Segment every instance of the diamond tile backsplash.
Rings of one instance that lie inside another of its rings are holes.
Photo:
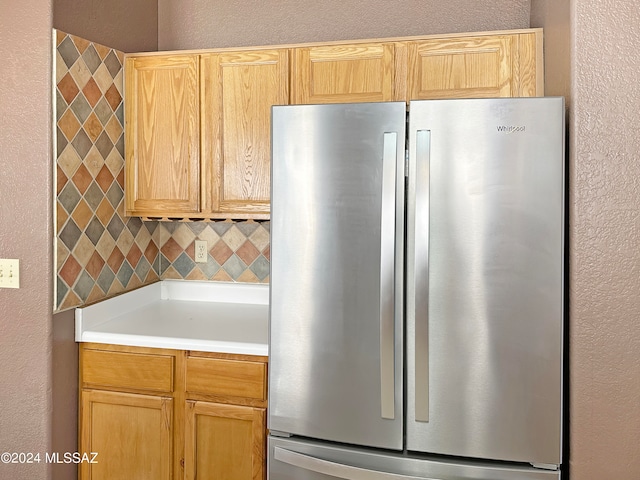
[[[269,283],[269,222],[244,221],[196,222],[171,222],[149,221],[124,216],[124,152],[123,53],[72,35],[54,30],[56,88],[55,92],[56,198],[56,312],[94,302],[165,278],[178,279]],[[205,240],[209,248],[208,263],[194,263],[194,240]]]

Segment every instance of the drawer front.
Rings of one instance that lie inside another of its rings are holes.
[[[113,389],[139,390],[170,393],[174,388],[174,357],[170,355],[156,355],[96,350],[90,350],[84,349],[82,363],[82,374],[83,386]]]
[[[221,396],[241,397],[260,400],[266,400],[266,363],[257,362],[221,359],[187,356],[186,389],[188,393]]]

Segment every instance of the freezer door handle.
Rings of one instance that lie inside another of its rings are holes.
[[[416,135],[415,158],[410,159],[410,169],[408,191],[408,217],[407,302],[407,318],[414,324],[415,360],[415,421],[429,422],[429,256],[429,195],[431,136],[431,130],[417,130]],[[416,294],[419,287],[420,293]]]
[[[394,305],[395,255],[395,193],[397,150],[397,132],[386,132],[383,139],[382,184],[381,204],[380,257],[380,374],[381,396],[381,417],[387,419],[395,419],[395,385],[394,370],[395,366],[394,327]]]
[[[430,480],[426,477],[417,477],[366,469],[334,462],[314,457],[289,450],[279,447],[274,447],[274,459],[287,464],[309,471],[336,478],[348,480]]]

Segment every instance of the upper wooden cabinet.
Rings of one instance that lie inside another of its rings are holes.
[[[167,56],[133,57],[126,60],[125,112],[126,148],[125,193],[125,209],[127,215],[151,215],[167,212],[186,214],[199,212],[200,206],[200,140],[199,55],[165,55]]]
[[[394,44],[390,42],[384,43],[369,43],[302,47],[293,49],[292,88],[292,103],[300,104],[366,102],[397,101],[396,77]]]
[[[130,216],[196,218],[268,218],[270,198],[270,125],[271,105],[288,104],[288,49],[150,56],[129,56],[126,61],[126,141],[125,214]]]
[[[203,192],[203,212],[212,216],[233,217],[263,216],[268,219],[270,204],[270,128],[271,106],[289,104],[288,77],[288,50],[268,50],[218,53],[201,55],[202,79],[203,118],[202,132],[204,185]]]
[[[541,76],[536,74],[536,69],[542,69],[541,62],[536,61],[538,42],[542,40],[534,32],[525,34],[513,34],[418,40],[407,43],[408,56],[407,87],[408,100],[450,98],[474,98],[538,96],[542,94]]]
[[[542,29],[510,31],[278,46],[207,50],[167,54],[149,53],[128,55],[125,64],[126,165],[125,190],[125,214],[129,216],[204,219],[268,219],[270,206],[270,120],[272,105],[393,101],[406,101],[423,99],[543,96]]]

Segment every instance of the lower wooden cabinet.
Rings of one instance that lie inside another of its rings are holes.
[[[172,478],[173,460],[172,438],[174,433],[173,422],[173,398],[92,390],[82,391],[82,424],[80,452],[86,453],[95,452],[95,463],[81,462],[81,478],[89,478],[93,480],[132,479],[147,479],[168,480]]]
[[[82,343],[80,347],[80,401],[79,452],[88,454],[97,453],[94,463],[81,462],[78,475],[81,480],[183,480],[264,480],[266,476],[266,417],[267,397],[266,387],[267,357],[208,353],[175,350]]]
[[[195,401],[187,401],[185,455],[185,471],[187,480],[204,479],[262,480],[265,476],[265,409],[252,407]]]

